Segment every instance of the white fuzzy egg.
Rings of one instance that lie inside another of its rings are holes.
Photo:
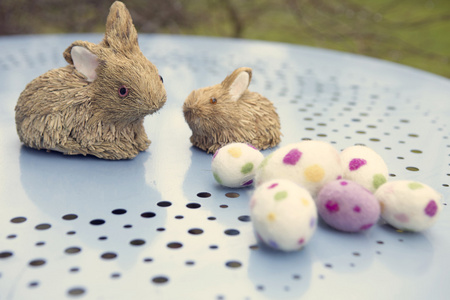
[[[217,150],[214,155],[211,165],[213,176],[218,183],[224,186],[235,188],[249,186],[253,183],[255,172],[258,166],[264,158],[263,154],[261,152],[250,145],[243,143],[231,143]]]
[[[381,215],[383,219],[391,225],[401,230],[414,231],[422,231],[433,225],[436,221],[441,209],[440,199],[441,195],[427,185],[422,183],[406,180],[400,180],[386,183],[379,187],[375,194],[381,206]]]
[[[274,179],[266,182],[257,187],[250,201],[251,217],[255,231],[259,239],[270,247],[284,251],[292,251],[301,249],[311,238],[316,229],[317,223],[317,211],[315,203],[308,191],[291,181],[284,179]]]
[[[388,168],[382,157],[369,147],[363,146],[352,146],[343,150],[340,154],[343,167],[343,178],[354,181],[372,192],[374,192],[383,184],[387,181],[388,175]]]
[[[275,178],[282,178],[292,180],[308,190],[314,198],[322,186],[331,181],[342,178],[342,168],[339,153],[330,143],[310,140],[287,145],[277,150],[265,158],[257,170],[255,177],[256,185]]]

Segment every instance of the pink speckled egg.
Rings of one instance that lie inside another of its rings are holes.
[[[367,230],[377,223],[380,216],[380,206],[375,196],[365,188],[355,182],[348,180],[336,180],[325,185],[320,191],[317,197],[317,206],[318,212],[322,219],[330,226],[336,229],[347,232],[355,232]]]

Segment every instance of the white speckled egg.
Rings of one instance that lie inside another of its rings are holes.
[[[243,143],[231,143],[217,150],[214,155],[212,161],[211,166],[214,178],[221,185],[234,188],[250,186],[253,182],[256,169],[264,158],[263,154],[261,152],[250,145]]]
[[[433,225],[437,219],[441,209],[440,199],[441,195],[427,185],[422,183],[406,180],[400,180],[386,183],[379,187],[375,194],[381,206],[381,215],[383,219],[391,225],[401,230],[414,231],[422,231]]]
[[[258,186],[250,200],[251,218],[256,233],[259,239],[270,247],[284,251],[292,251],[301,249],[311,238],[316,229],[317,223],[317,212],[315,203],[308,191],[291,181],[284,179],[274,179],[266,182]]]
[[[346,179],[351,180],[363,186],[372,192],[375,192],[377,188],[386,182],[388,177],[388,168],[382,157],[369,147],[363,146],[352,146],[343,150],[340,155],[341,157],[343,168],[343,178]]]
[[[257,170],[255,177],[256,185],[275,178],[282,178],[292,180],[308,190],[314,198],[323,185],[330,181],[338,179],[342,177],[342,167],[339,153],[329,142],[309,140],[287,145],[277,150],[265,158]]]

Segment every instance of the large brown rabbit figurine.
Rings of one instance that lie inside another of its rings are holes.
[[[166,101],[166,92],[157,69],[140,51],[137,33],[128,10],[122,2],[116,1],[112,5],[107,19],[105,37],[98,45],[83,41],[76,41],[65,50],[64,57],[69,64],[65,67],[51,70],[30,82],[21,94],[15,109],[17,131],[21,141],[30,148],[54,150],[68,154],[94,155],[100,158],[115,160],[134,158],[138,153],[148,148],[150,144],[143,126],[144,117],[160,109]]]
[[[237,69],[230,75],[226,77],[222,83],[216,85],[195,90],[188,96],[183,105],[184,116],[193,133],[190,140],[193,145],[209,153],[214,152],[223,145],[234,142],[243,142],[248,143],[259,149],[265,149],[277,145],[280,141],[280,122],[274,106],[269,100],[257,93],[248,90],[252,75],[252,68],[241,67]]]

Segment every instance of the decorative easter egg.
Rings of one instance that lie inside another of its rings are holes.
[[[331,144],[321,141],[309,140],[287,145],[277,150],[265,158],[258,168],[255,176],[256,186],[271,179],[280,178],[292,180],[308,190],[314,198],[320,188],[328,182],[342,177],[342,168],[339,153]]]
[[[251,215],[251,219],[258,238],[270,247],[284,251],[292,251],[301,249],[311,238],[316,229],[317,223],[317,212],[315,203],[308,191],[291,181],[284,179],[274,179],[266,182],[257,187],[250,201]]]
[[[217,150],[214,155],[212,161],[211,166],[214,178],[221,185],[234,188],[250,186],[253,182],[256,170],[258,166],[264,158],[262,153],[250,145],[243,143],[231,143]]]
[[[352,146],[345,149],[340,153],[343,167],[343,178],[354,181],[371,191],[374,192],[383,184],[387,181],[388,175],[388,168],[382,157],[369,147],[357,145],[359,146]]]
[[[375,195],[381,205],[381,215],[383,219],[391,225],[401,230],[414,231],[422,231],[433,225],[436,221],[441,209],[441,202],[440,204],[441,195],[427,185],[422,183],[406,180],[400,180],[398,181],[392,181],[384,184],[376,191]]]
[[[326,184],[320,191],[317,197],[317,205],[318,213],[325,222],[332,227],[339,230],[349,232],[356,232],[366,230],[376,224],[380,216],[380,205],[375,196],[365,188],[355,182],[346,180],[337,180]]]

